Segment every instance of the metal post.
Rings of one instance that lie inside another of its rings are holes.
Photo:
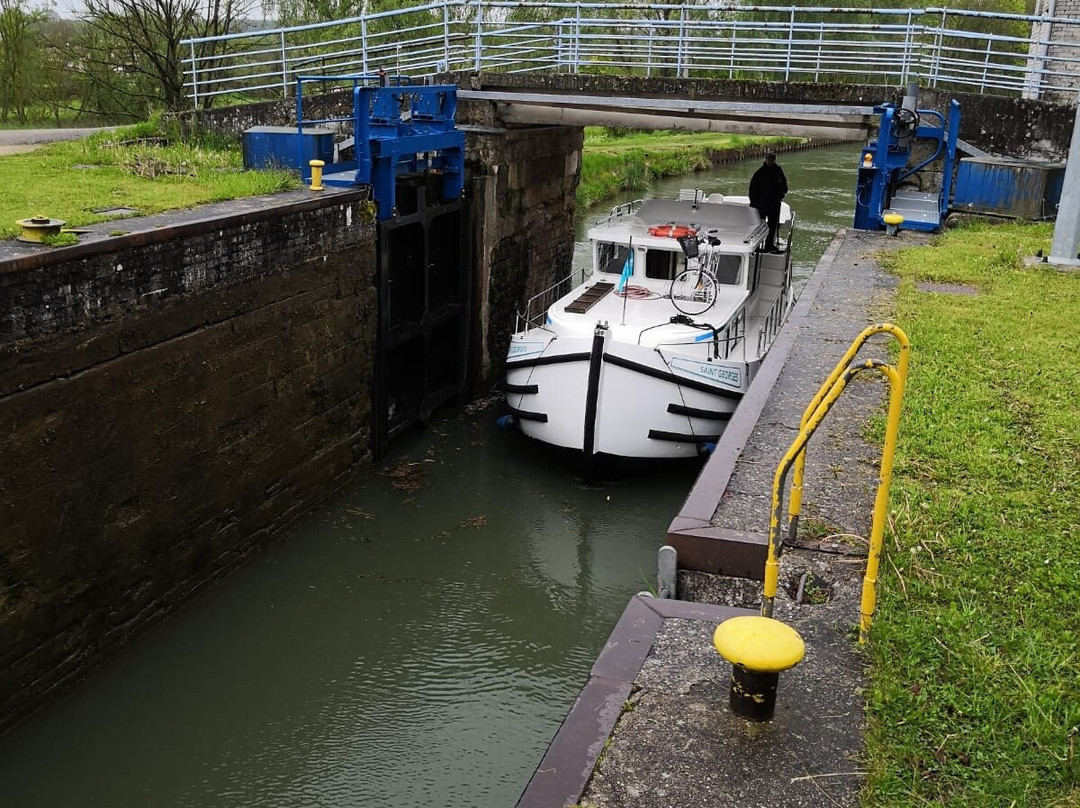
[[[658,549],[657,597],[664,599],[675,599],[677,592],[677,552],[674,547],[666,545]]]
[[[1049,263],[1070,266],[1080,266],[1078,258],[1078,247],[1080,247],[1080,95],[1078,101],[1071,140],[1055,226],[1049,259]]]
[[[876,607],[876,588],[880,559],[883,547],[884,529],[888,514],[888,503],[904,390],[904,381],[892,366],[879,366],[879,370],[887,377],[890,387],[890,391],[885,438],[879,474],[879,481],[874,504],[867,568],[864,575],[861,593],[859,643],[864,644],[868,641],[872,620]]]
[[[282,78],[283,99],[288,99],[287,69],[287,62],[285,40],[285,33],[283,29],[280,36],[281,42],[281,56]]]
[[[573,46],[573,57],[572,70],[573,74],[578,74],[580,69],[580,51],[581,29],[581,7],[579,3],[576,7]]]
[[[555,26],[554,33],[556,44],[555,43],[556,62],[555,71],[557,74],[561,73],[565,60],[565,41],[564,24],[560,19]]]
[[[446,66],[446,71],[451,72],[449,34],[449,5],[445,3],[443,7],[444,25],[444,62]]]
[[[786,83],[789,79],[791,65],[794,31],[795,11],[794,7],[790,11],[787,50],[785,62],[785,70],[784,77]]]
[[[482,57],[482,35],[483,13],[483,8],[481,3],[477,2],[476,28],[475,43],[475,53],[474,68],[475,72],[479,73],[481,69]]]
[[[366,18],[361,18],[361,37],[362,59],[362,72],[365,76],[369,75],[367,39],[367,25]]]
[[[914,38],[913,12],[909,10],[907,17],[907,28],[905,34],[904,46],[901,65],[900,85],[906,85],[908,82],[908,75],[909,69],[912,59],[912,53]]]
[[[650,26],[648,34],[648,44],[646,70],[646,77],[650,77],[653,61],[653,41],[655,37],[655,29]]]
[[[944,9],[941,14],[941,19],[935,41],[935,50],[932,71],[931,86],[936,87],[940,69],[941,53],[946,15]]]
[[[982,77],[980,89],[980,94],[984,94],[987,79],[992,40],[988,35],[987,40],[986,50],[984,58],[984,68],[982,73]]]
[[[818,81],[821,67],[821,59],[824,34],[824,23],[823,21],[819,23],[819,39],[817,45],[817,53],[815,65],[814,78],[815,83]]]
[[[676,71],[676,76],[681,78],[683,74],[684,43],[686,16],[686,10],[684,6],[680,12],[680,17],[677,48]]]
[[[194,41],[191,42],[192,72],[193,96],[194,109],[198,110],[199,106],[198,81],[198,70],[196,60],[196,53]]]
[[[729,62],[729,79],[733,79],[736,49],[737,21],[732,20],[731,38]]]

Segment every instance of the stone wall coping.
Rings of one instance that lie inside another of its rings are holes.
[[[266,204],[258,208],[209,216],[199,215],[205,211],[201,207],[183,212],[172,210],[171,214],[192,212],[197,218],[165,225],[151,226],[147,225],[154,217],[112,220],[114,225],[118,222],[144,224],[145,229],[105,239],[95,239],[67,247],[61,247],[0,260],[0,276],[36,270],[106,253],[147,246],[202,234],[214,229],[232,228],[325,207],[331,199],[333,203],[349,203],[368,199],[366,190],[347,189],[340,191],[324,191],[321,195],[303,199],[276,202],[273,197],[264,197]]]

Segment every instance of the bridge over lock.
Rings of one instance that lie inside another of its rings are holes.
[[[959,135],[966,151],[1060,159],[1066,155],[1080,79],[1080,11],[1068,3],[1037,4],[1040,14],[1026,16],[944,8],[909,9],[781,6],[720,3],[644,4],[441,0],[429,3],[338,20],[185,41],[187,94],[195,110],[275,99],[291,112],[301,76],[357,78],[390,75],[417,82],[448,81],[458,85],[465,121],[489,126],[606,126],[783,135],[850,140],[865,139],[876,125],[875,104],[900,99],[908,85],[919,85],[919,106],[943,111],[958,97],[965,112]],[[1069,167],[1052,254],[1062,261],[1076,260],[1080,220],[1080,193],[1074,194],[1076,167]],[[298,108],[290,122],[318,118]]]

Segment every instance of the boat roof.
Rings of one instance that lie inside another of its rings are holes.
[[[757,242],[764,233],[756,232],[764,226],[757,210],[749,206],[745,197],[734,199],[729,198],[719,201],[707,199],[697,202],[666,199],[645,200],[635,211],[621,215],[615,214],[599,223],[589,231],[589,239],[625,242],[631,237],[637,242],[650,238],[648,231],[650,227],[673,224],[693,227],[701,237],[707,234],[719,239],[722,244],[742,246]]]

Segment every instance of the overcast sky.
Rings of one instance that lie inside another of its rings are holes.
[[[76,17],[83,8],[83,4],[82,0],[54,0],[53,4],[56,12],[60,17],[71,18]]]

